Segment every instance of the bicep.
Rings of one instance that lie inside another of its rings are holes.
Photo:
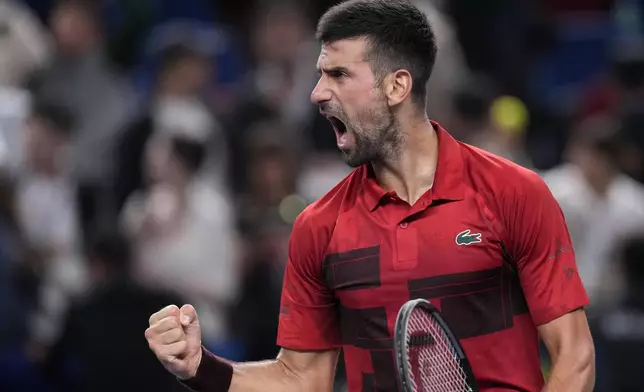
[[[577,309],[543,325],[538,326],[538,332],[554,361],[562,353],[581,351],[588,355],[592,353],[594,347],[585,311],[582,309]]]

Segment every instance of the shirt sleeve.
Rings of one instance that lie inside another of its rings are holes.
[[[512,195],[504,200],[507,210],[505,216],[510,238],[508,246],[510,255],[517,265],[521,283],[535,325],[543,325],[590,303],[577,269],[574,250],[562,210],[543,180],[531,171],[520,185],[515,185]]]
[[[282,291],[277,344],[282,347],[295,350],[321,350],[337,348],[340,343],[337,309],[334,297],[322,278],[322,263],[324,240],[322,230],[312,227],[312,219],[308,215],[308,210],[305,210],[295,222],[291,236],[289,250]]]

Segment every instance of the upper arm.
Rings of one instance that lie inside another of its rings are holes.
[[[332,390],[338,357],[338,350],[310,351],[297,351],[286,349],[282,349],[277,358],[280,363],[285,367],[285,371],[291,373],[296,377],[300,379],[304,390],[313,391],[328,391]]]
[[[577,270],[575,254],[564,216],[557,202],[543,181],[532,171],[524,176],[503,196],[504,218],[509,238],[507,246],[511,257],[516,264],[524,294],[533,320],[536,325],[546,324],[568,313],[585,306],[589,303],[587,295]]]
[[[277,344],[282,347],[294,350],[308,351],[313,350],[331,350],[340,346],[340,340],[335,297],[322,278],[322,257],[326,245],[324,229],[319,227],[319,222],[314,228],[312,220],[305,209],[295,222],[289,245],[289,253],[285,273],[282,291]]]
[[[594,346],[585,312],[581,309],[568,313],[554,320],[539,326],[538,329],[540,336],[547,348],[554,361],[562,353],[577,353],[580,360],[591,358],[594,354]]]

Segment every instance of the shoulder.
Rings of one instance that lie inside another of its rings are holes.
[[[561,226],[560,222],[561,208],[545,182],[538,173],[496,155],[468,145],[463,145],[462,152],[464,163],[464,180],[470,194],[486,207],[492,220],[497,222],[500,229],[513,236],[522,231],[529,231],[538,227],[545,227],[544,217],[548,218],[553,230]]]
[[[511,161],[473,146],[461,143],[461,148],[464,164],[464,179],[469,188],[482,196],[491,203],[501,207],[518,203],[529,203],[545,198],[552,198],[552,194],[542,177],[533,170],[523,167]]]

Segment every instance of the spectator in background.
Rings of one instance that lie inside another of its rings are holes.
[[[297,175],[292,152],[282,142],[270,138],[272,129],[283,129],[279,122],[266,122],[258,124],[256,129],[251,130],[248,166],[249,183],[247,192],[240,196],[237,211],[241,229],[246,241],[239,300],[235,307],[233,322],[235,334],[245,343],[245,353],[244,360],[260,360],[272,358],[277,354],[276,338],[281,288],[284,266],[287,256],[288,240],[293,220],[306,205],[303,199],[296,195],[297,185]]]
[[[75,195],[76,185],[70,177],[67,165],[70,145],[75,127],[73,117],[66,108],[48,103],[36,102],[23,130],[25,159],[24,164],[17,178],[16,201],[16,214],[18,223],[28,243],[40,256],[42,264],[30,267],[40,270],[40,280],[38,307],[30,322],[31,338],[34,347],[48,346],[59,332],[60,321],[70,298],[80,293],[85,287],[85,272],[79,257],[79,249],[81,242]]]
[[[289,141],[291,145],[304,146],[307,136],[318,137],[315,132],[305,135],[301,131],[308,130],[318,119],[317,111],[309,103],[309,93],[316,82],[315,63],[319,49],[318,43],[312,40],[311,27],[300,2],[289,1],[279,2],[262,2],[254,11],[251,25],[250,48],[252,59],[252,68],[247,77],[247,83],[243,87],[242,95],[244,99],[227,120],[226,131],[231,149],[229,178],[234,193],[247,193],[249,184],[248,157],[252,148],[251,139],[255,137],[258,129],[271,131],[270,136]],[[277,122],[282,126],[269,129],[261,125],[266,122]],[[334,135],[330,126],[322,135],[328,137]]]
[[[282,129],[283,125],[275,122],[260,123],[255,130],[256,135],[249,140],[250,144],[248,152],[248,176],[249,180],[248,191],[244,193],[238,198],[239,202],[237,208],[238,215],[241,221],[244,232],[251,230],[255,225],[260,224],[270,217],[275,217],[288,225],[293,222],[281,218],[279,214],[281,203],[290,196],[297,195],[297,172],[293,155],[291,151],[285,148],[283,143],[278,140],[264,139],[270,134],[272,129]]]
[[[214,119],[209,117],[208,111],[200,99],[205,94],[211,79],[210,64],[206,57],[185,45],[173,45],[164,50],[151,97],[136,119],[127,127],[118,141],[116,151],[114,193],[116,208],[120,212],[127,198],[135,191],[141,191],[144,186],[144,177],[142,172],[145,146],[154,133],[160,129],[169,127],[190,128],[198,127],[197,132],[209,133],[214,131]],[[223,140],[212,137],[212,142],[220,153],[224,151]],[[194,114],[178,113],[172,107],[187,108],[193,112],[198,111],[196,120]]]
[[[128,231],[135,239],[139,257],[136,268],[137,278],[149,285],[175,291],[183,296],[199,310],[205,345],[224,343],[229,337],[227,312],[230,305],[236,298],[238,283],[238,244],[234,228],[233,207],[225,196],[221,194],[205,179],[197,175],[206,157],[206,149],[202,141],[181,133],[158,132],[147,144],[145,173],[150,185],[146,191],[133,194],[127,202],[122,215],[122,221]]]
[[[92,290],[87,297],[75,304],[66,318],[64,331],[44,363],[44,368],[56,391],[75,392],[151,391],[162,392],[184,391],[183,387],[161,367],[141,335],[141,328],[145,329],[150,312],[168,305],[182,303],[177,296],[142,287],[133,280],[131,273],[133,261],[129,241],[119,234],[110,232],[97,235],[88,248],[88,260],[92,283]]]
[[[525,167],[532,168],[532,163],[524,146],[525,142],[524,135],[526,124],[519,123],[510,125],[504,124],[498,110],[513,110],[509,108],[505,109],[501,107],[503,100],[499,95],[496,86],[488,79],[479,75],[463,82],[453,95],[449,121],[450,128],[455,130],[454,136],[463,141],[510,160]]]
[[[30,9],[20,1],[10,0],[0,0],[0,54],[0,87],[20,88],[26,80],[29,74],[38,70],[47,63],[51,54],[51,47],[48,34],[44,27]]]
[[[65,104],[77,118],[73,142],[72,169],[78,184],[79,209],[84,232],[89,233],[99,224],[102,216],[111,216],[110,200],[106,200],[111,193],[105,191],[111,180],[115,139],[125,122],[133,103],[130,89],[114,71],[104,53],[104,43],[97,1],[86,0],[58,0],[51,14],[50,23],[56,45],[56,51],[52,63],[43,71],[32,78],[31,88],[35,97]]]
[[[446,0],[413,0],[412,2],[426,15],[432,26],[436,37],[438,51],[432,72],[432,76],[428,82],[427,88],[428,94],[426,107],[430,118],[441,123],[447,122],[450,116],[451,108],[447,97],[455,93],[461,82],[468,77],[469,71],[457,34],[456,29],[450,17],[446,12]]]
[[[641,391],[644,384],[644,375],[641,370],[644,360],[644,236],[640,235],[627,239],[622,245],[619,253],[618,260],[626,278],[624,296],[617,305],[605,310],[590,322],[596,346],[597,354],[597,382],[595,392],[636,392]]]
[[[577,255],[579,272],[594,306],[611,301],[619,293],[621,285],[614,265],[610,263],[611,256],[622,239],[636,231],[644,228],[644,187],[619,171],[618,160],[620,149],[620,142],[617,138],[617,124],[612,118],[602,117],[593,117],[583,121],[574,128],[567,149],[567,162],[543,174],[544,179],[563,210]]]
[[[68,170],[69,150],[75,127],[73,117],[65,107],[44,102],[36,102],[24,127],[23,134],[25,157],[22,170],[18,177],[17,203],[18,219],[22,228],[31,244],[41,251],[48,260],[67,256],[75,251],[79,238],[79,234],[74,195],[75,189]]]
[[[615,54],[609,72],[595,84],[587,88],[582,97],[578,113],[580,118],[596,115],[605,115],[617,117],[627,116],[632,113],[644,112],[644,76],[644,48],[637,51],[624,50],[624,52]]]
[[[24,87],[27,77],[44,66],[51,56],[51,47],[48,33],[35,15],[22,1],[8,0],[0,0],[0,165],[13,171],[18,167],[22,158],[20,145],[21,137],[21,129],[29,108],[29,96]]]
[[[251,50],[253,57],[254,67],[250,74],[250,92],[278,113],[282,121],[294,130],[310,122],[312,110],[308,101],[310,90],[317,82],[314,67],[319,47],[312,39],[312,27],[301,2],[287,0],[285,1],[260,1],[260,6],[256,8],[251,41]]]

